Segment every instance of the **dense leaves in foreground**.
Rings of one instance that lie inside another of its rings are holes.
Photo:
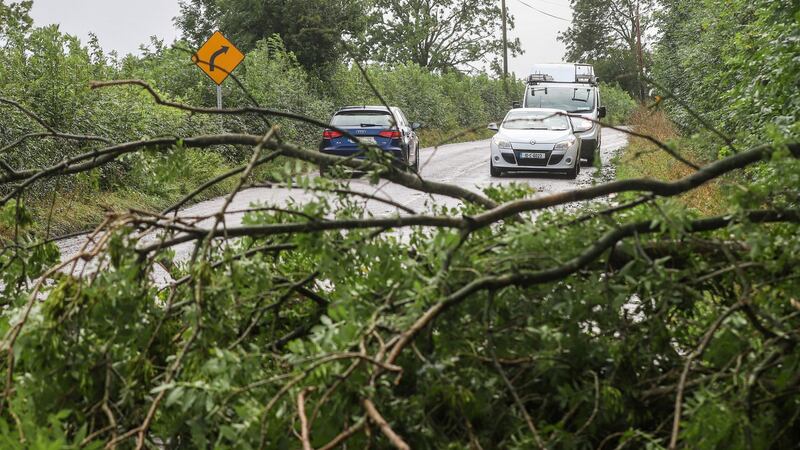
[[[701,222],[668,199],[611,214],[577,218],[563,211],[542,212],[533,223],[527,214],[479,229],[379,228],[269,234],[255,231],[240,241],[209,240],[198,234],[196,252],[179,257],[167,249],[143,255],[141,249],[154,242],[136,238],[147,219],[137,214],[111,216],[100,241],[102,268],[89,270],[82,279],[50,271],[45,284],[34,282],[59,255],[25,231],[25,208],[11,201],[3,209],[4,227],[19,227],[15,242],[7,242],[2,257],[4,279],[2,329],[9,373],[2,405],[5,424],[0,430],[6,442],[108,442],[126,448],[136,443],[174,448],[301,448],[303,440],[318,449],[352,426],[349,445],[358,449],[371,442],[381,448],[404,443],[413,448],[481,447],[486,448],[601,448],[626,443],[660,449],[669,443],[678,395],[680,442],[693,448],[784,448],[798,441],[798,350],[798,211],[788,203],[770,218],[748,212],[778,191],[798,195],[800,163],[785,149],[774,152],[768,167],[775,173],[737,196],[740,206],[728,216]],[[306,223],[310,229],[332,219],[364,221],[362,199],[321,194],[316,201],[279,210],[253,208],[244,221],[251,230],[264,230],[281,223]],[[485,191],[494,202],[503,203],[531,194],[525,188],[511,185]],[[471,206],[434,211],[442,217],[476,216],[482,208]],[[299,179],[295,182],[310,189],[330,189],[340,181]],[[166,287],[152,280],[167,267],[174,281]],[[608,247],[579,263],[572,259],[601,244]],[[387,421],[384,425],[369,413],[371,407]]]
[[[795,128],[784,123],[798,109],[784,97],[795,81],[779,69],[789,52],[780,51],[778,63],[761,65],[779,85],[734,83],[734,102],[712,121],[729,134],[736,123],[750,123],[724,158],[674,184],[629,181],[583,188],[581,198],[618,190],[613,211],[606,202],[562,207],[573,198],[559,194],[531,199],[534,193],[513,183],[487,188],[481,197],[446,186],[427,184],[371,151],[362,162],[335,160],[338,165],[363,168],[372,183],[383,177],[416,188],[468,199],[458,208],[432,207],[432,216],[372,217],[364,213],[363,198],[347,194],[344,180],[297,176],[299,163],[330,164],[321,154],[291,145],[306,124],[288,125],[270,138],[223,135],[251,165],[242,169],[242,183],[288,184],[308,192],[311,202],[283,205],[253,205],[240,229],[225,229],[218,216],[176,219],[134,211],[109,214],[90,243],[61,264],[58,250],[36,226],[24,199],[56,180],[110,180],[133,173],[113,164],[130,163],[142,174],[164,174],[146,161],[164,160],[170,177],[193,178],[191,161],[220,151],[192,134],[231,131],[264,134],[260,120],[232,117],[221,129],[215,119],[165,108],[141,109],[125,105],[152,105],[152,99],[133,89],[73,89],[64,71],[15,95],[50,100],[42,122],[64,132],[101,134],[114,143],[164,134],[177,137],[131,144],[125,156],[106,142],[78,140],[68,156],[87,151],[85,172],[61,177],[62,165],[45,174],[35,168],[60,161],[61,140],[14,145],[13,137],[40,130],[21,105],[4,104],[16,114],[1,124],[5,133],[0,211],[0,326],[3,374],[0,391],[0,445],[4,448],[337,448],[509,448],[793,448],[800,439],[800,304],[799,241],[800,155]],[[52,29],[30,30],[19,20],[19,32],[3,48],[2,80],[25,80],[22,67],[46,71],[48,63],[78,68],[91,59],[84,49]],[[496,84],[477,78],[451,78],[465,85],[452,90],[410,65],[394,78],[382,71],[377,87],[391,96],[401,86],[419,86],[449,98],[456,92],[473,92],[448,105],[493,105]],[[249,59],[256,68],[267,60],[279,64],[243,77],[249,89],[283,80],[307,81],[275,39],[262,42]],[[701,217],[670,197],[698,185],[697,179],[721,179],[729,204],[721,217]],[[203,104],[170,66],[170,50],[162,49],[127,67],[134,74],[152,74],[176,99]],[[762,50],[772,37],[791,45],[791,29],[775,25],[742,29]],[[254,170],[277,150],[287,157],[285,167],[267,173]],[[298,96],[254,89],[269,105],[296,102]],[[786,1],[756,15],[765,24],[787,15]],[[342,89],[364,93],[366,88],[342,71]],[[136,113],[158,122],[143,128],[126,127]],[[109,67],[103,62],[84,69],[103,77]],[[426,103],[423,110],[437,116],[436,103]],[[83,81],[86,72],[67,72]]]

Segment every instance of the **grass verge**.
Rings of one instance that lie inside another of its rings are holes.
[[[647,140],[632,137],[627,147],[622,151],[617,164],[617,179],[648,178],[667,181],[677,180],[690,174],[695,170],[680,162]],[[638,133],[649,135],[671,146],[686,159],[698,165],[702,165],[710,162],[701,157],[701,152],[690,144],[688,140],[681,137],[676,127],[662,111],[653,111],[640,106],[631,117],[630,123]],[[713,181],[678,197],[679,201],[688,207],[706,215],[711,215],[723,212],[727,203],[721,191],[719,181]]]

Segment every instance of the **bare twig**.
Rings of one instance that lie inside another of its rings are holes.
[[[301,441],[303,450],[313,450],[310,439],[310,429],[305,410],[305,395],[311,390],[308,388],[301,390],[297,397],[297,404],[298,416],[300,420],[301,432]]]
[[[368,398],[362,399],[362,405],[370,419],[377,425],[393,446],[399,450],[410,450],[410,446],[395,432],[379,412],[372,401]]]
[[[743,304],[741,301],[729,307],[721,314],[717,318],[708,329],[699,345],[687,358],[678,384],[675,403],[673,423],[669,446],[670,450],[677,448],[678,439],[681,420],[683,397],[688,375],[692,362],[703,354],[713,338],[715,333],[729,316],[738,310],[742,308]]]

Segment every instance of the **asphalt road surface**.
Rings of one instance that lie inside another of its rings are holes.
[[[627,142],[627,137],[624,133],[609,129],[604,129],[601,153],[602,168],[584,167],[576,180],[569,180],[562,176],[535,174],[507,174],[501,178],[492,178],[489,174],[489,140],[445,145],[437,148],[426,148],[420,150],[420,167],[422,176],[427,179],[454,184],[477,191],[492,184],[526,183],[536,189],[538,195],[563,191],[586,186],[598,181],[606,181],[614,178],[614,168],[610,161]],[[458,205],[458,200],[447,197],[428,195],[383,180],[377,185],[371,185],[368,180],[355,178],[349,181],[349,189],[389,199],[419,213],[429,212],[433,204],[453,206]],[[241,223],[243,212],[253,204],[280,207],[292,202],[302,203],[312,198],[312,194],[299,189],[273,188],[254,188],[240,192],[228,208],[231,213],[226,216],[226,226],[234,227]],[[220,210],[224,202],[224,197],[198,203],[180,211],[180,215],[185,217],[214,215]],[[364,200],[364,207],[375,216],[397,214],[401,212],[398,208],[373,200]],[[59,242],[63,259],[78,252],[85,242],[84,238],[80,237]],[[190,253],[192,247],[187,244],[175,248],[177,258],[182,259]]]

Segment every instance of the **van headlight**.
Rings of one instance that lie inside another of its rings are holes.
[[[570,139],[555,144],[553,150],[556,151],[566,151],[575,143],[576,139],[574,136],[571,136]]]
[[[494,140],[495,146],[496,144],[498,148],[503,149],[512,149],[511,142],[505,139],[495,137]]]
[[[593,122],[589,120],[582,118],[578,118],[575,117],[571,118],[574,130],[577,132],[581,132],[590,130],[593,126]]]

